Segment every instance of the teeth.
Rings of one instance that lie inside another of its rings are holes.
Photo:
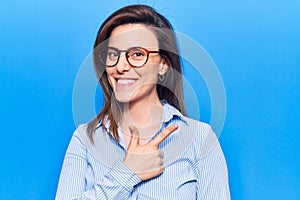
[[[127,79],[119,79],[118,82],[120,84],[130,84],[135,82],[137,80]]]

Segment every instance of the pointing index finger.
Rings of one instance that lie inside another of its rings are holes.
[[[165,129],[160,133],[151,141],[148,143],[152,146],[157,146],[157,148],[159,144],[163,141],[172,133],[176,130],[178,129],[178,125],[177,124],[173,124]]]

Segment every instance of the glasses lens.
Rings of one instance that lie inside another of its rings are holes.
[[[119,55],[119,53],[116,49],[110,48],[106,49],[103,49],[100,53],[100,60],[102,63],[103,64],[107,66],[113,66],[117,63]]]
[[[128,60],[131,65],[137,67],[143,66],[147,60],[147,53],[144,49],[140,48],[132,48],[134,49],[129,49],[127,55]]]
[[[115,49],[108,48],[108,49],[106,57],[106,65],[108,66],[112,66],[116,64],[118,60],[119,56],[119,52]]]

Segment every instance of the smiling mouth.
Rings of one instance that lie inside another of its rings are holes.
[[[126,87],[127,85],[127,87],[132,85],[138,80],[136,79],[117,79],[117,86]]]

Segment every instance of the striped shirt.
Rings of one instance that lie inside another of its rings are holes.
[[[162,115],[162,126],[152,139],[160,132],[171,124],[177,124],[179,128],[169,136],[159,145],[159,149],[164,152],[164,165],[165,169],[162,174],[151,179],[143,181],[122,162],[126,153],[127,146],[121,129],[119,129],[120,141],[118,142],[110,135],[109,128],[109,124],[99,124],[94,136],[94,144],[91,143],[87,135],[86,129],[87,125],[81,125],[77,128],[72,137],[65,156],[59,181],[56,197],[57,200],[72,199],[97,199],[101,200],[112,199],[116,200],[127,199],[131,200],[136,199],[144,200],[154,199],[173,200],[214,199],[219,200],[230,199],[230,195],[228,183],[228,175],[226,162],[217,138],[209,125],[183,116],[177,109],[165,102],[164,101]]]

